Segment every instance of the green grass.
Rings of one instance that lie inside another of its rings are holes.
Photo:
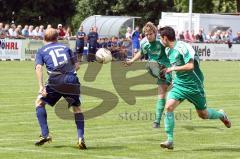
[[[176,159],[200,159],[204,158],[211,159],[227,158],[236,159],[240,157],[240,148],[239,144],[240,138],[239,114],[240,90],[240,62],[202,62],[202,67],[205,77],[205,87],[207,95],[208,106],[217,109],[223,108],[231,118],[233,127],[230,129],[225,128],[222,123],[217,120],[213,121],[204,121],[198,118],[192,105],[187,102],[181,104],[176,111],[179,115],[175,125],[175,149],[171,151],[161,149],[159,143],[165,140],[166,136],[163,128],[157,129],[151,128],[152,121],[148,115],[148,119],[144,116],[154,112],[156,96],[144,97],[145,96],[137,97],[135,105],[129,105],[123,101],[114,88],[110,76],[110,65],[105,65],[94,82],[88,82],[83,80],[84,73],[86,69],[86,65],[82,66],[78,74],[81,80],[82,85],[94,88],[103,89],[117,95],[119,99],[118,105],[113,110],[98,117],[86,121],[85,132],[86,143],[89,148],[87,151],[81,151],[75,148],[76,140],[76,130],[74,121],[59,119],[54,112],[54,108],[47,107],[49,128],[53,136],[53,142],[40,147],[35,147],[34,142],[37,138],[39,134],[39,129],[35,114],[34,102],[37,95],[38,89],[34,71],[34,62],[0,62],[0,135],[0,159],[51,159],[55,158],[59,159],[70,158],[94,159],[98,158],[109,159],[147,159],[163,158]],[[102,100],[95,97],[87,96],[83,94],[83,109],[86,110],[97,106]],[[141,113],[140,119],[133,115],[139,112]],[[136,76],[138,73],[130,72],[129,76]],[[189,115],[191,110],[192,114],[191,121]],[[128,113],[128,120],[124,117]],[[147,87],[143,85],[143,89]]]

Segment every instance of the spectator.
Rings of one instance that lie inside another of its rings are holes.
[[[0,38],[4,38],[5,34],[4,36],[4,32],[3,23],[0,23]]]
[[[240,32],[237,32],[237,38],[236,36],[233,40],[234,43],[240,43]]]
[[[193,29],[190,34],[190,39],[191,41],[189,42],[195,42],[196,40],[196,39]]]
[[[100,38],[98,41],[98,45],[99,43],[98,48],[105,48],[105,43],[104,38]]]
[[[22,30],[22,34],[24,37],[28,37],[29,35],[29,29],[28,31],[29,27],[28,25],[25,25],[23,29]]]
[[[19,39],[23,39],[26,38],[22,35],[21,31],[21,27],[19,25],[15,30],[15,38]]]
[[[9,31],[9,24],[5,24],[4,28],[3,32],[4,30],[4,35],[5,37],[9,37],[10,36]]]
[[[38,34],[39,38],[43,39],[44,37],[45,32],[44,27],[43,25],[40,25]]]
[[[186,30],[186,32],[184,34],[184,40],[187,42],[191,42],[191,37],[189,31],[190,30]]]
[[[221,42],[225,42],[225,44],[228,40],[228,39],[227,35],[225,31],[222,31],[220,35],[221,39]]]
[[[39,36],[39,27],[37,25],[33,31],[33,34],[34,38],[38,38]]]
[[[131,39],[132,35],[132,29],[129,27],[127,27],[127,31],[125,35],[125,38],[129,40]]]
[[[65,36],[65,32],[64,32],[62,24],[58,24],[58,28],[57,29],[59,37],[62,38]]]
[[[28,34],[29,32],[29,37],[33,38],[34,36],[34,34],[33,29],[34,29],[33,25],[30,25],[29,27]]]
[[[212,38],[214,43],[215,41],[217,43],[221,41],[221,35],[220,37],[221,31],[219,30],[216,32],[215,32]]]
[[[111,38],[111,47],[109,49],[111,52],[114,59],[115,60],[116,60],[120,59],[120,55],[119,57],[120,51],[120,46],[118,42],[118,38],[114,36]]]
[[[204,28],[200,28],[202,34],[203,40],[203,42],[206,42],[206,35],[204,31]]]
[[[184,39],[184,31],[182,31],[179,35],[179,39],[182,41],[184,41],[185,37]]]
[[[227,34],[226,32],[229,42],[232,43],[233,41],[233,39],[232,30],[231,29],[227,30]]]
[[[16,35],[15,31],[16,27],[16,25],[15,24],[11,24],[11,26],[9,30],[8,29],[9,33],[10,38],[11,37],[15,37]]]
[[[130,56],[132,56],[132,45],[131,40],[127,39],[125,39],[123,40],[122,49],[122,53],[124,53],[123,56],[124,54],[124,59],[127,58],[128,54]]]
[[[214,33],[213,32],[209,32],[207,36],[206,34],[206,42],[213,42],[213,37]]]
[[[49,29],[53,27],[51,26],[53,25],[49,24],[47,25],[47,29]]]
[[[203,32],[200,28],[199,31],[199,32],[196,36],[196,41],[202,43],[204,42]]]
[[[73,35],[72,36],[71,28],[68,26],[66,30],[64,38],[68,40],[70,40],[71,39]]]

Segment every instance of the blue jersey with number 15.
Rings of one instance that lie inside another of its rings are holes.
[[[70,48],[62,44],[57,42],[53,42],[46,45],[39,49],[36,55],[35,62],[36,65],[41,64],[39,65],[43,65],[45,64],[48,71],[48,72],[52,72],[55,71],[63,73],[63,74],[68,73],[74,73],[75,71],[75,63],[77,63],[77,56],[74,55]]]

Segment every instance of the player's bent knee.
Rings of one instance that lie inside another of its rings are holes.
[[[160,93],[159,96],[160,99],[165,99],[166,95],[165,91],[164,93]]]
[[[173,112],[174,111],[174,107],[171,105],[166,105],[166,108],[165,108],[167,112]]]
[[[35,104],[36,107],[45,106],[45,102],[40,99],[36,99]]]
[[[76,113],[81,113],[81,111],[80,107],[73,107],[73,112]]]
[[[198,113],[198,116],[202,119],[208,119],[208,115],[204,113]]]

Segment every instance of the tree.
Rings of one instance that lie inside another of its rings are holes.
[[[205,1],[201,0],[193,0],[193,12],[196,13],[235,13],[236,11],[236,3],[235,1],[225,0],[209,0]],[[175,7],[178,12],[188,12],[189,8],[189,0],[175,0]]]
[[[77,8],[77,12],[72,21],[73,25],[79,27],[79,25],[83,20],[89,16],[98,14],[103,15],[109,14],[112,15],[120,15],[133,16],[137,16],[141,17],[140,21],[137,21],[138,24],[142,25],[147,21],[151,21],[155,23],[158,23],[158,21],[161,16],[161,12],[164,11],[174,11],[174,0],[80,0],[78,3]]]
[[[213,11],[216,13],[236,13],[236,1],[222,0],[213,0],[213,1],[215,5],[215,7]]]
[[[236,0],[237,8],[237,12],[240,13],[240,0]]]
[[[46,24],[50,23],[53,25],[57,25],[57,23],[70,24],[71,20],[71,18],[75,13],[75,1],[71,0],[66,1],[62,0],[57,1],[53,0],[27,0],[29,1],[21,0],[12,0],[10,1],[0,0],[0,7],[1,11],[0,16],[2,21],[6,23],[11,23],[13,17],[17,24],[34,24],[32,25]],[[12,14],[13,12],[14,10],[14,15]]]
[[[212,13],[213,11],[214,5],[212,0],[205,1],[199,0],[193,0],[193,13]],[[188,12],[189,10],[189,0],[175,0],[175,7],[178,12]]]
[[[76,6],[76,13],[73,18],[72,21],[72,25],[73,23],[74,28],[79,28],[79,26],[84,19],[92,15],[105,15],[107,10],[110,10],[111,12],[111,6],[115,4],[116,2],[116,0],[79,0]]]

